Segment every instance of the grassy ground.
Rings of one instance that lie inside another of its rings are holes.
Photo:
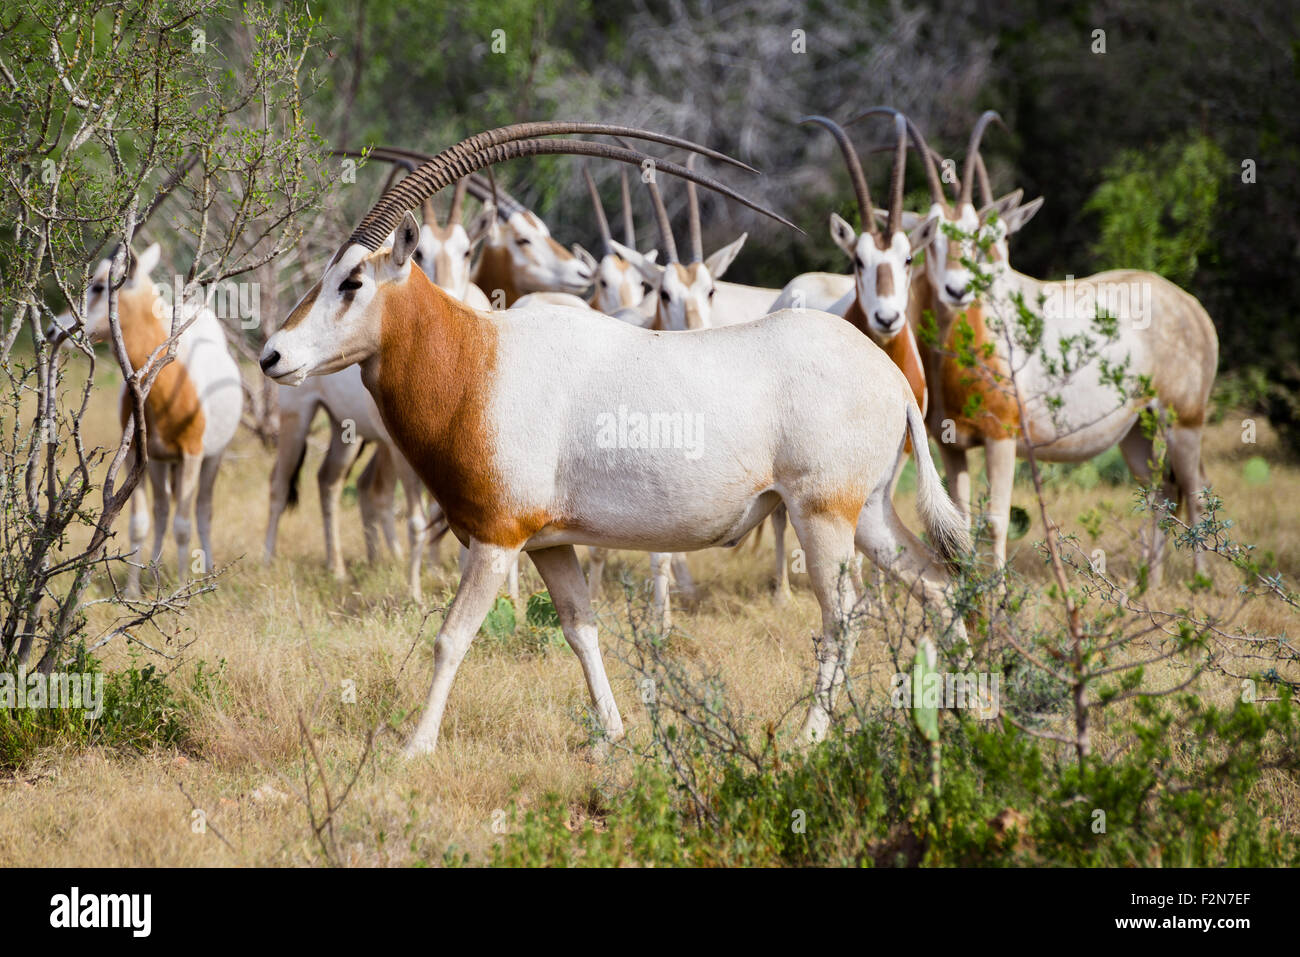
[[[260,562],[272,453],[242,432],[229,454],[217,488],[215,559],[225,570],[218,588],[170,623],[177,629],[164,662],[189,731],[180,746],[145,751],[46,747],[21,770],[0,780],[0,865],[294,865],[323,861],[303,804],[304,750],[299,717],[311,728],[334,796],[352,775],[373,727],[397,712],[413,722],[432,676],[432,638],[456,580],[451,545],[443,546],[447,560],[426,575],[429,616],[405,597],[399,562],[367,566],[352,493],[342,525],[350,578],[340,585],[325,573],[314,472],[325,444],[322,416],[304,471],[302,505],[282,519],[279,556],[269,566]],[[591,747],[584,716],[588,696],[575,658],[561,645],[480,636],[459,672],[436,756],[406,763],[398,756],[399,735],[384,733],[334,824],[342,859],[359,864],[439,863],[448,851],[480,861],[496,838],[494,827],[511,801],[526,809],[553,792],[569,803],[575,820],[598,810],[598,790],[627,777],[630,758],[605,759]],[[804,576],[794,574],[795,598],[782,608],[769,597],[770,535],[761,546],[693,554],[689,561],[701,589],[700,600],[678,617],[675,651],[721,673],[736,707],[757,727],[782,719],[810,685],[811,635],[820,622]],[[1206,444],[1208,472],[1243,540],[1259,543],[1290,582],[1300,570],[1300,535],[1293,504],[1300,499],[1300,468],[1285,462],[1266,423],[1259,421],[1257,444],[1243,444],[1240,415],[1210,429]],[[1068,528],[1078,528],[1078,516],[1106,502],[1125,519],[1102,533],[1112,571],[1129,562],[1127,537],[1140,525],[1129,513],[1132,486],[1107,484],[1062,476],[1050,489],[1052,513]],[[628,667],[606,652],[616,696],[632,735],[644,734],[645,717]],[[854,671],[876,683],[895,670],[879,637],[868,632],[860,644]],[[1281,605],[1249,609],[1238,625],[1292,635],[1296,625]],[[1048,578],[1031,544],[1040,533],[1036,514],[1030,534],[1013,545],[1015,567],[1032,581]],[[645,556],[627,553],[609,571],[607,594],[615,598],[620,571],[640,583],[649,569]],[[159,661],[142,650],[117,643],[102,652],[108,669]],[[604,605],[607,647],[627,628],[624,601]],[[97,403],[91,434],[113,439],[115,402]],[[1289,828],[1300,829],[1300,796],[1286,779],[1271,779],[1289,808]],[[1169,570],[1168,606],[1187,603],[1173,583],[1190,575],[1189,563],[1179,556]],[[1228,680],[1205,678],[1201,693],[1226,702],[1239,690]],[[1237,580],[1224,571],[1205,602],[1230,594]],[[900,505],[905,522],[917,528],[909,491]],[[92,613],[93,631],[110,624],[107,607]],[[541,589],[530,566],[525,573],[525,592]],[[1021,484],[1015,501],[1031,507],[1030,491]],[[782,728],[790,731],[802,714],[797,707]],[[194,807],[202,810],[207,829],[196,829]],[[170,571],[174,553],[169,540],[164,562]]]

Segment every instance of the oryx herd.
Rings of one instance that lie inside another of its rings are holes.
[[[375,148],[370,156],[396,164],[386,190],[262,348],[260,370],[279,385],[280,431],[264,550],[273,556],[280,513],[294,499],[312,417],[323,406],[331,418],[331,443],[319,474],[327,563],[342,578],[338,528],[340,489],[365,439],[377,449],[357,483],[368,553],[373,559],[381,538],[398,554],[393,491],[403,485],[411,594],[420,599],[421,557],[448,528],[462,544],[460,586],[437,634],[432,688],[407,753],[433,750],[455,672],[504,584],[517,597],[517,558],[526,552],[547,587],[608,737],[624,730],[603,665],[593,609],[608,548],[650,552],[659,624],[668,627],[670,580],[686,595],[693,588],[682,552],[735,545],[770,515],[777,533],[777,595],[788,590],[783,529],[792,523],[821,613],[815,683],[801,738],[821,738],[854,648],[859,553],[916,590],[948,642],[962,643],[966,627],[949,602],[950,570],[972,547],[969,449],[985,447],[994,561],[1004,563],[1015,464],[1030,446],[1043,461],[1084,461],[1117,444],[1135,475],[1149,479],[1154,443],[1142,413],[1160,413],[1169,450],[1166,496],[1198,516],[1201,431],[1218,359],[1213,322],[1194,298],[1155,274],[1116,270],[1066,284],[1038,282],[1010,267],[1007,240],[1039,210],[1018,190],[995,199],[979,148],[994,113],[981,115],[969,138],[961,178],[944,171],[916,125],[896,110],[878,106],[859,115],[890,120],[892,169],[887,207],[874,207],[860,159],[844,126],[819,115],[804,120],[834,137],[855,192],[861,229],[832,213],[830,235],[849,258],[850,273],[799,275],[778,290],[720,281],[745,244],[746,234],[706,256],[696,186],[711,189],[788,225],[786,220],[696,169],[695,156],[757,172],[707,147],[638,128],[592,123],[525,123],[479,133],[434,156],[397,148]],[[239,372],[214,315],[192,323],[146,399],[157,561],[171,502],[182,579],[187,575],[190,508],[208,557],[213,479],[242,414]],[[542,219],[497,187],[490,166],[537,154],[574,154],[637,166],[655,212],[659,249],[638,250],[628,176],[622,182],[622,242],[614,238],[594,180],[584,171],[600,232],[601,258],[559,245]],[[158,307],[149,274],[159,257],[156,244],[130,261],[116,303],[126,353],[137,368],[170,333],[171,312]],[[78,312],[61,316],[53,332],[107,339],[109,260],[103,261]],[[1118,308],[1111,332],[1077,363],[1058,359],[1090,332],[1115,285],[1141,292]],[[908,455],[916,461],[916,503],[928,545],[904,526],[893,506],[893,490]],[[681,256],[661,194],[666,175],[686,181],[690,244]],[[925,170],[931,206],[918,212],[903,208],[909,143]],[[131,503],[130,545],[139,556],[150,524],[142,487]],[[1042,310],[1041,337],[1030,343],[1006,321],[1026,306]],[[633,140],[690,153],[682,165],[632,147]],[[440,224],[431,198],[454,187],[447,218]],[[930,456],[931,435],[941,450],[951,499]],[[461,222],[467,192],[483,204],[468,226]],[[691,426],[689,447],[668,441],[683,424]],[[591,549],[587,576],[574,548]],[[613,137],[617,145],[569,137],[586,135]],[[1161,542],[1152,540],[1154,576]],[[127,586],[138,590],[138,561]]]

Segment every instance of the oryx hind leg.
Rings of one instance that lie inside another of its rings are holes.
[[[345,577],[345,568],[340,546],[339,515],[340,498],[346,476],[360,451],[360,442],[344,434],[338,423],[331,418],[331,443],[317,475],[325,538],[327,567],[338,581]]]
[[[211,533],[215,481],[221,464],[222,453],[204,458],[200,467],[197,496],[195,504],[195,517],[202,555],[203,574],[210,573],[213,567],[213,555]]]
[[[277,456],[270,480],[268,522],[264,547],[264,561],[270,561],[275,555],[279,521],[290,500],[291,488],[295,485],[307,448],[307,436],[312,415],[288,410],[282,412],[277,447]]]
[[[782,503],[776,507],[770,515],[774,538],[774,551],[775,557],[773,587],[776,600],[780,605],[786,603],[791,595],[788,566],[785,545],[785,535],[788,522],[786,506]]]
[[[798,738],[802,743],[809,743],[824,739],[828,732],[836,695],[846,676],[857,641],[858,625],[852,620],[857,597],[857,558],[854,546],[854,526],[847,516],[828,511],[804,509],[793,503],[788,508],[788,513],[806,557],[809,580],[821,610],[823,628],[815,640],[817,671],[811,702]]]
[[[951,577],[947,567],[938,556],[923,544],[902,522],[885,487],[874,490],[860,513],[855,534],[856,545],[870,560],[887,574],[907,587],[919,590],[923,604],[940,622],[945,634],[958,644],[965,644],[967,637],[964,621],[950,607]]]
[[[1206,483],[1201,454],[1203,428],[1175,425],[1168,430],[1167,438],[1169,458],[1180,501],[1186,505],[1188,526],[1196,527],[1203,517],[1203,507],[1200,494]],[[1206,553],[1201,549],[1196,549],[1192,555],[1195,574],[1204,575],[1207,567]]]

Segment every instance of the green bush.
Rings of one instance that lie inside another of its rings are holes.
[[[1300,862],[1300,841],[1270,823],[1259,785],[1268,766],[1295,768],[1300,760],[1300,721],[1289,699],[1220,711],[1188,695],[1169,707],[1140,698],[1130,746],[1113,759],[1074,763],[1000,722],[980,722],[963,716],[943,722],[942,791],[936,798],[931,789],[928,746],[906,721],[871,720],[851,730],[837,729],[830,739],[808,752],[787,753],[761,769],[716,756],[696,781],[707,781],[708,816],[697,820],[682,792],[682,780],[659,761],[643,761],[628,788],[614,797],[600,823],[569,830],[567,808],[556,798],[523,816],[493,853],[494,864],[510,866],[690,865],[695,866],[1293,866]]]
[[[182,745],[187,737],[184,714],[163,674],[152,663],[141,667],[135,664],[122,671],[104,672],[96,659],[80,650],[65,671],[103,676],[103,705],[101,715],[92,719],[85,710],[58,708],[0,708],[0,769],[15,770],[27,765],[41,748],[61,744],[82,747],[103,746],[143,752],[155,747],[172,747]]]

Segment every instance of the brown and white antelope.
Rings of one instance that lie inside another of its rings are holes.
[[[326,548],[326,565],[338,581],[346,575],[340,544],[338,510],[343,484],[365,442],[377,446],[373,457],[358,482],[358,496],[369,562],[376,560],[380,532],[395,556],[403,555],[394,527],[394,490],[401,484],[410,551],[407,557],[407,583],[413,600],[422,601],[421,570],[424,547],[441,511],[427,506],[423,486],[409,464],[393,446],[373,399],[363,386],[358,369],[352,367],[316,379],[300,390],[282,386],[278,394],[280,421],[276,461],[270,480],[269,512],[264,554],[266,562],[274,557],[279,521],[286,507],[296,503],[298,475],[306,455],[308,431],[318,410],[323,408],[330,418],[331,442],[317,474]],[[470,258],[493,216],[487,206],[467,231],[461,221],[468,178],[458,181],[445,224],[440,224],[430,196],[423,204],[424,222],[413,260],[439,286],[462,301],[476,289],[469,281]],[[414,170],[412,161],[383,148],[371,154],[406,169]],[[488,308],[482,293],[468,300],[477,307]]]
[[[593,700],[608,737],[619,738],[624,728],[602,663],[595,622],[574,545],[580,544],[670,553],[733,544],[783,500],[807,554],[810,578],[822,611],[816,683],[801,737],[823,737],[857,637],[853,619],[855,546],[891,572],[918,585],[931,607],[945,605],[948,579],[944,564],[903,526],[892,506],[888,485],[910,435],[918,467],[919,513],[942,554],[950,559],[969,546],[968,534],[929,457],[922,416],[905,378],[880,350],[838,318],[785,312],[739,326],[678,334],[640,329],[588,311],[556,307],[488,312],[473,311],[444,293],[409,263],[420,233],[410,208],[468,172],[520,156],[554,152],[600,156],[638,165],[650,159],[640,152],[596,143],[535,137],[568,133],[616,134],[699,150],[694,144],[639,130],[592,124],[522,124],[476,135],[439,154],[379,200],[264,348],[260,366],[274,380],[292,384],[357,363],[394,439],[442,504],[455,535],[470,548],[468,564],[436,640],[433,681],[422,718],[406,749],[410,755],[433,750],[455,674],[514,556],[527,551],[550,591],[566,637],[583,666]],[[621,406],[701,417],[708,436],[695,457],[613,447],[599,441],[602,421]],[[751,203],[717,181],[659,159],[657,168]],[[959,619],[949,626],[959,641],[966,635]]]
[[[1007,237],[1023,227],[1042,202],[1019,205],[1019,191],[994,203],[978,151],[983,133],[997,115],[990,110],[981,116],[970,137],[959,199],[954,206],[947,201],[930,153],[923,151],[933,202],[927,218],[954,225],[961,235],[988,241],[955,240],[941,229],[926,260],[923,281],[928,287],[914,304],[913,319],[919,322],[921,308],[930,308],[936,318],[938,348],[922,348],[933,392],[927,423],[940,444],[950,487],[969,520],[971,495],[967,451],[978,444],[985,447],[995,563],[1004,565],[1015,463],[1031,443],[1037,459],[1072,463],[1087,460],[1118,444],[1128,466],[1140,481],[1149,481],[1153,446],[1138,417],[1145,407],[1173,418],[1166,432],[1172,480],[1165,484],[1166,498],[1186,507],[1192,524],[1200,518],[1199,491],[1206,483],[1200,455],[1202,430],[1217,366],[1218,340],[1212,320],[1196,299],[1156,273],[1114,269],[1079,280],[1044,282],[1015,271],[1007,260]],[[1043,314],[1042,341],[1026,348],[1015,331],[1016,300]],[[1066,376],[1058,368],[1062,348],[1084,337],[1093,340],[1093,355]],[[1119,390],[1113,376],[1118,369],[1129,379],[1148,376],[1154,397],[1147,398],[1134,389]],[[978,357],[987,348],[993,353],[973,370],[959,357],[958,335]],[[1159,581],[1162,538],[1158,528],[1149,546],[1152,580]],[[1117,320],[1114,337],[1101,334],[1095,326],[1099,308]],[[976,298],[972,265],[989,274],[988,292],[981,300]],[[985,207],[977,212],[971,197],[977,176],[984,191]],[[1194,557],[1196,571],[1204,569],[1204,555]]]
[[[154,242],[138,258],[128,250],[125,278],[115,297],[122,339],[133,370],[142,368],[171,335],[178,323],[190,322],[179,335],[175,356],[156,376],[145,400],[147,470],[152,491],[155,534],[151,561],[159,561],[169,514],[177,550],[179,581],[187,581],[192,567],[200,563],[204,573],[212,568],[211,529],[215,480],[225,451],[240,425],[243,397],[239,368],[231,355],[220,320],[206,305],[183,305],[180,309],[162,299],[150,276],[160,259],[160,246]],[[92,274],[79,324],[91,344],[110,339],[109,305],[112,258],[105,258]],[[146,488],[142,482],[131,497],[130,542],[135,561],[128,565],[126,594],[139,596],[140,555],[150,528]],[[56,318],[48,334],[56,340],[75,332],[78,324],[71,309]],[[125,384],[120,399],[120,416],[124,428],[133,410]],[[197,526],[201,549],[199,561],[190,552],[191,514]]]

